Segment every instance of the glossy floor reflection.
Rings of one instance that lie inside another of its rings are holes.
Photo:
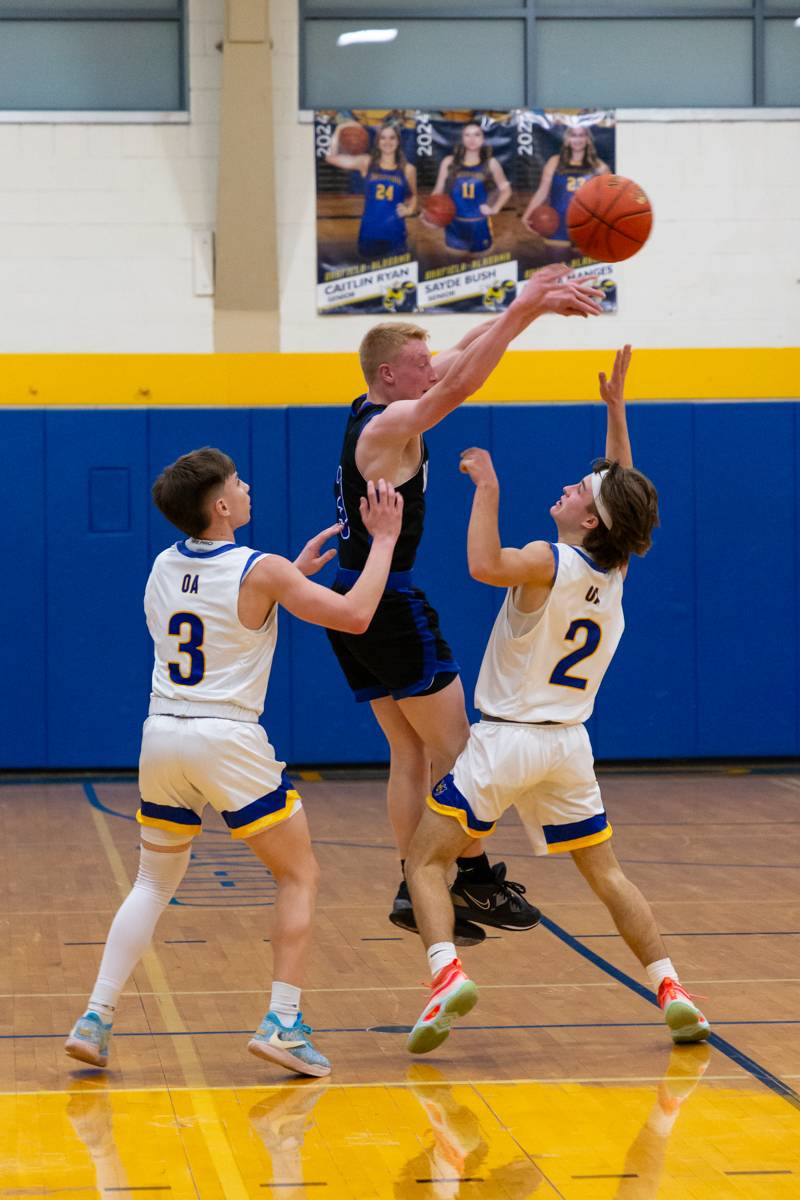
[[[73,1092],[0,1096],[0,1195],[167,1195],[174,1200],[230,1200],[274,1194],[284,1198],[450,1200],[475,1196],[495,1200],[558,1197],[572,1200],[723,1200],[729,1197],[788,1199],[800,1195],[800,1113],[771,1093],[703,1081],[715,1052],[705,1046],[672,1050],[660,1082],[633,1086],[542,1083],[447,1083],[438,1068],[414,1063],[404,1084],[339,1086],[300,1082],[270,1089],[113,1091],[97,1079],[81,1079]]]
[[[262,1016],[272,973],[270,919],[275,884],[209,822],[186,878],[122,997],[107,1072],[80,1071],[62,1044],[93,983],[109,921],[133,879],[137,864],[136,785],[132,778],[0,781],[0,1198],[42,1196],[135,1200],[301,1200],[524,1200],[531,1196],[569,1200],[800,1200],[800,889],[800,777],[780,769],[690,772],[610,772],[601,776],[620,860],[650,899],[684,983],[701,997],[714,1029],[710,1046],[674,1049],[638,966],[570,862],[533,859],[518,823],[512,816],[492,839],[492,850],[546,914],[539,928],[524,934],[494,930],[483,945],[464,950],[465,964],[480,989],[479,1005],[436,1053],[416,1062],[405,1050],[406,1033],[422,1007],[426,966],[419,939],[403,935],[386,920],[398,870],[386,821],[382,780],[366,777],[303,780],[303,793],[322,870],[316,932],[302,1008],[334,1070],[330,1081],[296,1080],[246,1053],[246,1043]]]

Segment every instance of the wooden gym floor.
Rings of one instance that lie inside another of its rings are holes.
[[[62,1040],[85,1003],[111,916],[136,873],[135,781],[130,777],[0,779],[0,1197],[58,1196],[232,1200],[266,1197],[522,1200],[527,1197],[608,1200],[785,1200],[800,1197],[800,777],[787,769],[697,772],[606,772],[601,777],[620,859],[651,900],[683,980],[702,1002],[716,1032],[709,1047],[673,1048],[637,966],[567,858],[534,859],[512,813],[488,847],[545,912],[542,928],[524,934],[501,933],[463,955],[480,989],[479,1005],[437,1053],[416,1060],[405,1054],[404,1034],[422,1006],[427,969],[419,941],[394,929],[385,918],[398,880],[378,776],[306,777],[300,783],[323,872],[315,946],[303,1011],[335,1069],[329,1081],[299,1081],[248,1056],[244,1045],[263,1014],[271,972],[268,919],[275,887],[244,846],[232,842],[212,814],[183,884],[121,1002],[107,1073],[81,1069],[62,1052]]]

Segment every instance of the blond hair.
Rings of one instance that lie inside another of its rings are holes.
[[[364,337],[359,348],[359,355],[362,371],[368,386],[373,383],[380,365],[387,362],[392,362],[407,343],[415,339],[425,341],[428,336],[427,332],[419,327],[408,323],[392,322],[375,325]]]

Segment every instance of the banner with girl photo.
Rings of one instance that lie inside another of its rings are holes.
[[[576,275],[597,275],[605,293],[605,311],[616,311],[615,267],[588,259],[570,242],[566,226],[566,210],[575,191],[596,174],[615,171],[615,122],[613,112],[516,110],[510,112],[393,110],[318,111],[315,115],[318,273],[317,304],[319,313],[498,312],[509,304],[523,281],[545,264],[564,261]]]

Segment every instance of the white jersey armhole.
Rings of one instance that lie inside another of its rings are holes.
[[[506,617],[512,636],[516,639],[523,638],[532,632],[539,624],[546,610],[555,589],[559,566],[559,553],[557,543],[548,543],[552,551],[554,560],[554,570],[552,583],[547,598],[539,608],[531,612],[523,611],[518,605],[519,596],[524,584],[516,585],[508,589],[506,600]]]
[[[244,625],[238,617],[238,595],[242,584],[251,571],[259,561],[270,556],[267,552],[253,551],[246,563],[240,577],[237,592],[236,619],[242,629],[251,634],[259,635],[268,633],[277,619],[278,602],[274,601],[262,625],[254,629]]]

